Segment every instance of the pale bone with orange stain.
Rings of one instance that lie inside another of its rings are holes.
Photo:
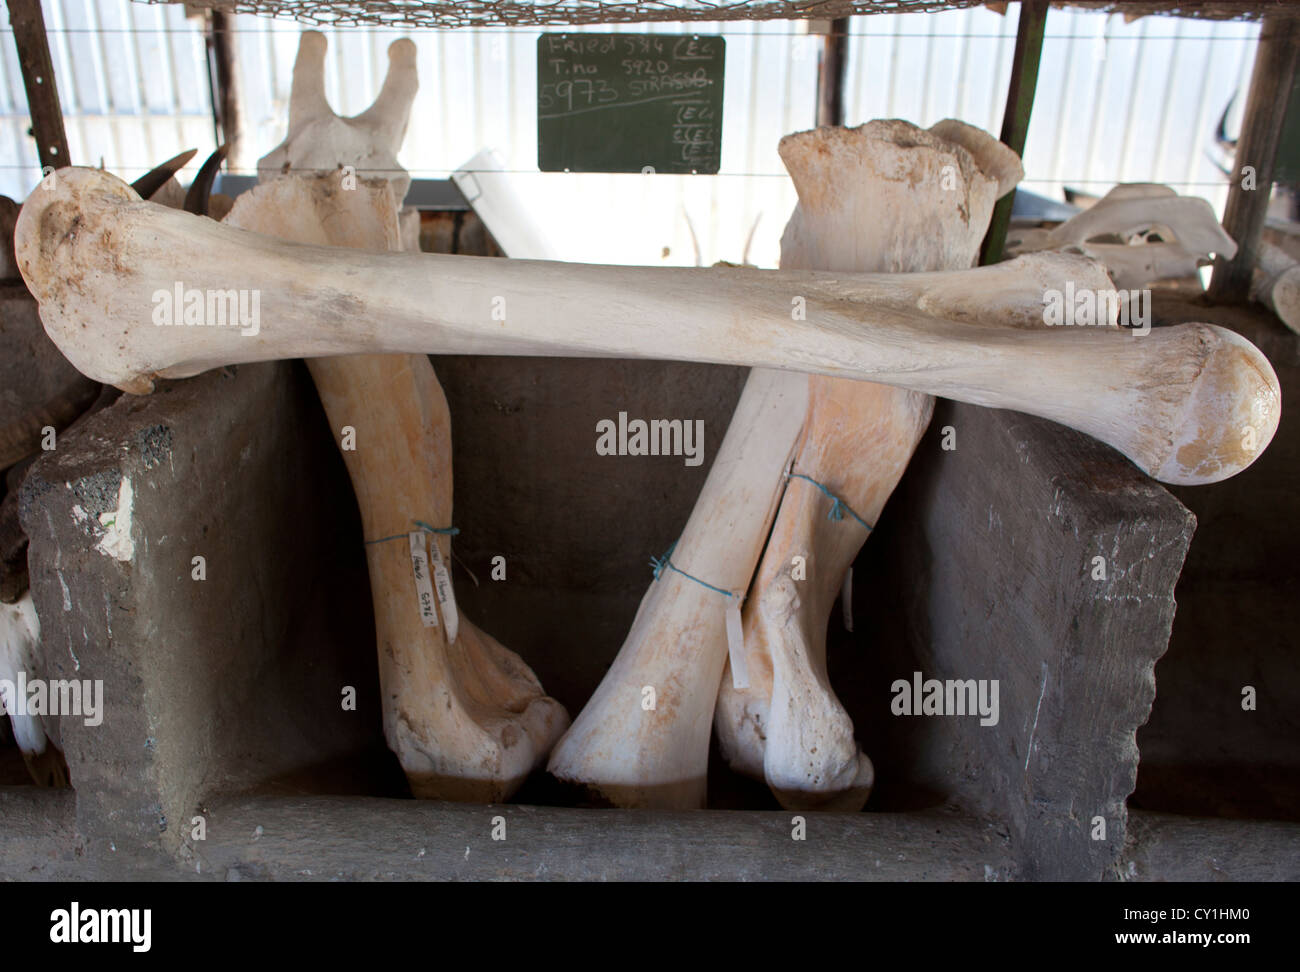
[[[726,654],[725,613],[729,598],[667,568],[648,588],[623,646],[599,686],[552,754],[548,770],[562,780],[587,786],[612,803],[624,807],[686,809],[703,806],[713,708]],[[670,558],[676,568],[718,589],[745,594],[780,497],[781,473],[796,449],[807,407],[807,379],[796,372],[752,371],[697,502]]]
[[[714,720],[723,754],[735,770],[765,780],[786,809],[860,810],[874,785],[873,766],[855,741],[852,723],[831,687],[826,668],[827,621],[844,576],[869,533],[851,514],[828,520],[833,501],[812,484],[795,476],[789,480],[744,613],[749,685],[740,689],[724,674]],[[798,201],[782,239],[782,268],[895,273],[965,269],[974,263],[997,198],[1011,190],[1024,173],[1017,155],[981,130],[950,119],[926,131],[901,120],[881,120],[852,129],[822,128],[782,138],[779,150],[797,189]],[[929,423],[934,399],[921,393],[866,382],[811,376],[806,431],[792,470],[826,486],[869,524],[874,524]],[[1041,314],[1041,293],[1030,276],[1006,279],[1003,294],[1023,301],[1026,314]],[[1009,323],[966,293],[964,305],[991,325]],[[1106,276],[1086,261],[1077,262],[1082,275],[1096,282]],[[803,578],[796,580],[795,557],[803,559]]]
[[[560,778],[597,790],[607,801],[626,807],[687,808],[703,805],[709,740],[717,684],[728,655],[724,620],[727,598],[677,573],[665,572],[646,595],[627,639],[609,672],[552,756],[549,770]],[[722,446],[672,559],[682,570],[716,587],[741,592],[747,587],[784,488],[783,473],[792,456],[811,457],[826,445],[815,437],[864,425],[867,437],[906,440],[881,444],[896,456],[897,468],[881,474],[881,502],[898,477],[929,412],[929,399],[916,393],[863,382],[795,376],[767,369],[753,370]],[[1054,255],[1011,263],[984,275],[986,299],[981,311],[1006,326],[1032,326],[1042,315],[1041,291],[1070,277],[1097,285],[1109,282],[1101,269],[1087,259]],[[969,317],[971,295],[929,277],[897,277],[897,303]],[[795,703],[827,709],[816,684],[806,678],[790,696]],[[861,534],[828,532],[825,550],[847,540],[856,552]],[[954,150],[946,157],[966,167],[968,180],[975,174],[966,150]],[[747,618],[772,603],[755,604],[752,593]],[[855,226],[864,213],[843,213],[846,222]],[[874,408],[875,421],[857,414],[861,408]],[[908,140],[925,136],[906,125]],[[815,421],[805,413],[809,407],[821,416]]]
[[[437,627],[425,627],[419,613],[408,535],[417,519],[438,527],[453,523],[451,427],[447,401],[425,354],[343,356],[307,361],[332,429],[355,428],[356,449],[343,451],[368,541],[398,535],[396,540],[367,544],[366,551],[374,605],[385,734],[417,797],[484,802],[506,800],[544,758],[569,721],[563,707],[545,695],[534,674],[520,658],[463,617],[450,644],[445,613]],[[323,97],[323,36],[304,33],[295,67],[289,139],[258,166],[264,182],[238,198],[226,222],[294,242],[377,251],[402,249],[398,206],[409,180],[394,162],[416,87],[414,45],[404,39],[390,46],[390,72],[376,106],[359,118],[369,119],[358,135],[350,119],[337,119]],[[312,166],[296,166],[285,172],[267,161],[282,157],[310,161],[327,171],[348,164],[356,166],[357,187],[342,189],[343,173],[315,174]],[[451,536],[429,534],[426,542],[437,544],[444,564],[451,565]],[[387,159],[376,173],[365,167]]]

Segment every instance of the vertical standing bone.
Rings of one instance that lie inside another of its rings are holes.
[[[308,364],[332,427],[356,429],[357,449],[343,451],[361,512],[375,610],[385,733],[418,797],[486,801],[507,799],[545,755],[568,721],[564,708],[548,697],[523,661],[463,617],[455,624],[444,611],[436,628],[425,625],[418,607],[408,536],[418,519],[437,527],[453,522],[449,407],[425,355],[359,355],[311,359]],[[292,241],[375,250],[401,250],[398,203],[410,180],[395,162],[416,87],[414,44],[398,40],[390,49],[390,72],[375,106],[355,119],[338,119],[323,98],[324,37],[307,31],[295,67],[289,139],[262,162],[263,183],[237,200],[227,222]],[[359,182],[345,190],[341,173],[309,174],[354,165]],[[430,535],[445,565],[451,563],[450,536]],[[364,178],[373,164],[379,178]]]
[[[9,717],[16,742],[32,778],[38,785],[57,787],[68,785],[67,772],[59,745],[57,717],[34,714],[24,711],[24,699],[18,698],[21,674],[24,682],[37,679],[36,659],[40,638],[40,623],[29,590],[13,604],[0,603],[0,719]]]
[[[780,496],[781,473],[796,448],[807,405],[807,377],[798,374],[756,369],[751,373],[697,503],[670,558],[677,570],[664,569],[643,598],[630,632],[611,669],[551,756],[549,771],[563,780],[584,784],[619,806],[686,809],[704,805],[709,737],[718,682],[728,653],[724,614],[730,599],[677,571],[721,589],[743,594],[749,583]]]
[[[873,766],[855,742],[852,724],[828,682],[825,653],[828,618],[844,576],[869,533],[852,513],[874,524],[930,420],[934,404],[931,396],[872,383],[811,376],[807,428],[745,611],[745,645],[750,675],[748,688],[736,688],[729,676],[722,679],[715,718],[722,751],[734,769],[764,780],[788,809],[860,809],[873,787]],[[783,138],[779,150],[797,188],[798,202],[782,240],[782,268],[869,272],[909,272],[966,268],[976,258],[996,199],[1012,188],[1022,173],[1017,156],[986,133],[950,120],[927,132],[897,120],[871,122],[857,129],[823,128]],[[810,479],[830,490],[853,510],[846,514]]]

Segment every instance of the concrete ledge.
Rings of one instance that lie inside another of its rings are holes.
[[[1160,881],[1300,881],[1300,823],[1214,819],[1129,810],[1127,842],[1117,876],[1120,880]]]
[[[0,881],[29,880],[65,880],[90,878],[89,863],[84,856],[84,844],[76,834],[75,821],[76,809],[74,792],[70,789],[48,789],[32,786],[0,786]]]
[[[784,812],[661,812],[565,809],[527,806],[485,806],[377,799],[248,797],[209,801],[208,840],[190,846],[199,872],[225,880],[869,880],[982,881],[1014,878],[1009,839],[990,825],[945,809],[903,814],[806,814],[806,840],[792,840],[792,814]],[[492,840],[493,829],[504,821],[505,840]]]

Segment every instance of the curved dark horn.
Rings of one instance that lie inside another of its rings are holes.
[[[133,190],[143,199],[148,199],[190,161],[197,153],[197,149],[190,149],[159,165],[132,183]]]
[[[1225,107],[1216,127],[1215,136],[1216,142],[1225,152],[1232,153],[1236,151],[1237,140],[1229,138],[1227,134],[1227,120],[1236,96],[1235,92]]]
[[[229,148],[228,143],[220,146],[212,153],[204,163],[187,192],[183,207],[186,212],[207,216],[212,187],[221,165],[228,153]]]

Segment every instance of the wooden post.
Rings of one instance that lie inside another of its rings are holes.
[[[848,34],[849,18],[839,18],[830,21],[829,29],[823,39],[823,47],[819,57],[818,86],[818,99],[815,123],[818,127],[843,125],[844,111],[844,83],[847,66]]]
[[[40,0],[6,0],[28,101],[31,124],[41,166],[59,168],[71,164],[58,94],[47,38]]]
[[[236,68],[229,16],[220,10],[212,10],[210,16],[206,38],[212,105],[217,131],[217,144],[225,144],[229,147],[227,165],[237,170],[242,166],[242,119],[240,111],[239,77]]]
[[[1209,296],[1214,301],[1242,301],[1247,299],[1274,180],[1275,164],[1290,97],[1300,60],[1300,26],[1291,18],[1266,17],[1263,23],[1240,135],[1238,140],[1233,175],[1223,221],[1224,228],[1237,244],[1237,253],[1231,261],[1216,257]]]
[[[1046,0],[1024,0],[1021,5],[1012,71],[1000,139],[1018,155],[1023,156],[1036,88],[1048,6]],[[983,266],[998,262],[1002,256],[1012,208],[1013,192],[997,202],[983,245],[980,262]]]

